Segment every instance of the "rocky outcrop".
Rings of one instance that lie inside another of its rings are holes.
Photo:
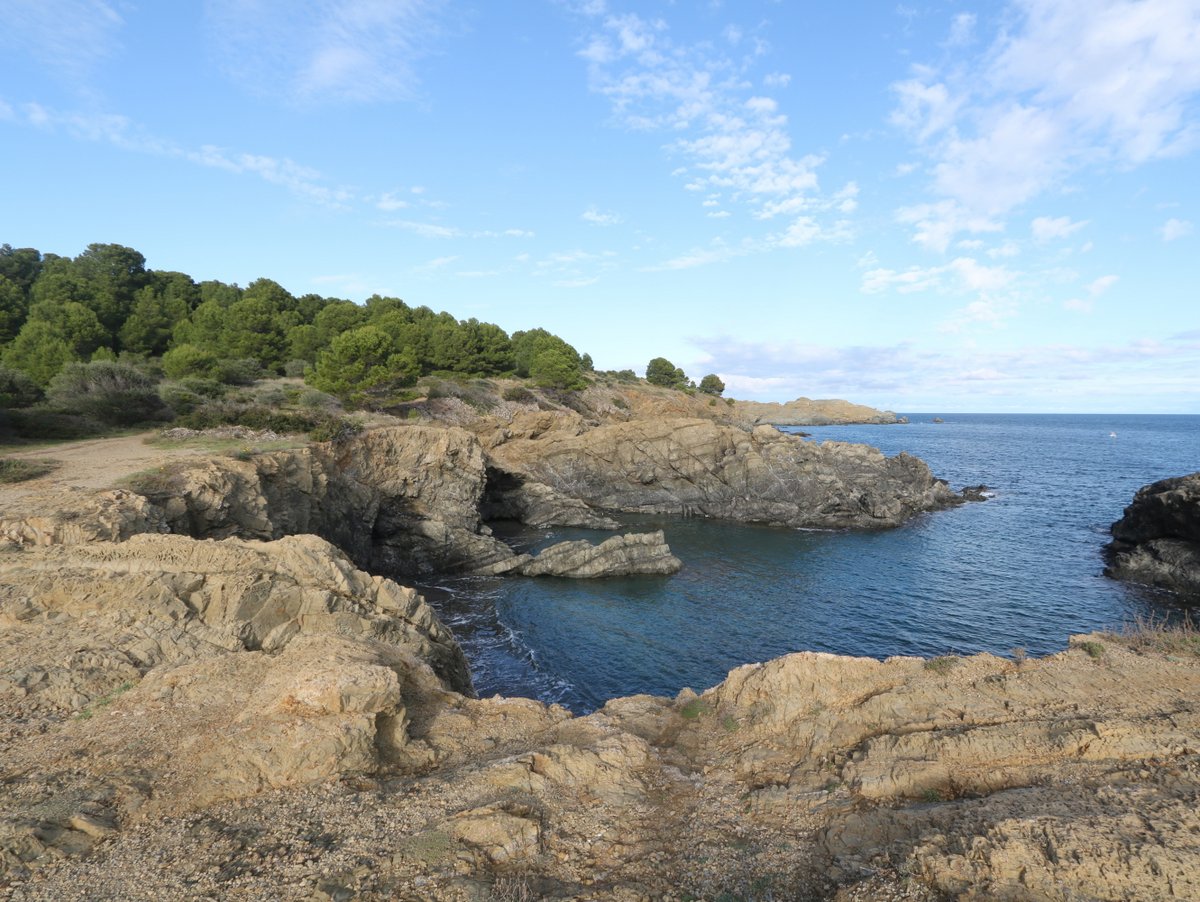
[[[340,551],[316,536],[295,536],[268,543],[238,540],[196,541],[183,536],[137,535],[124,542],[29,548],[0,555],[0,637],[6,661],[20,663],[19,670],[0,675],[0,695],[55,710],[80,708],[110,688],[114,678],[94,676],[101,671],[114,671],[119,679],[136,678],[154,668],[225,652],[244,650],[278,653],[297,637],[311,633],[333,633],[401,647],[427,663],[451,687],[468,694],[471,686],[468,666],[454,638],[415,591],[355,569]],[[50,650],[65,645],[73,648],[65,658]]]
[[[750,432],[704,419],[652,421],[640,420],[600,426],[578,434],[570,430],[549,431],[524,439],[519,429],[499,431],[484,439],[488,452],[500,467],[597,507],[623,511],[695,515],[766,524],[814,528],[874,528],[896,526],[917,513],[946,506],[960,499],[919,460],[903,453],[891,458],[868,446],[829,442],[818,444],[784,434],[769,426],[759,426]]]
[[[901,422],[893,412],[880,410],[842,400],[814,400],[801,397],[792,401],[781,403],[771,402],[735,401],[732,406],[736,414],[754,424],[767,424],[779,426],[811,426],[857,424],[895,424]]]
[[[1200,598],[1200,472],[1189,475],[1163,480],[1141,488],[1125,511],[1123,517],[1111,526],[1112,541],[1107,548],[1108,565],[1105,572],[1112,577],[1155,586],[1195,598]]]
[[[574,578],[589,578],[640,575],[670,575],[681,569],[683,563],[673,555],[665,540],[664,533],[660,530],[649,533],[617,535],[596,545],[583,540],[564,542],[548,547],[519,567],[517,572],[525,576],[554,576]]]
[[[113,558],[92,545],[11,552],[0,573],[5,612],[0,673],[20,672],[26,691],[7,690],[0,705],[0,885],[26,901],[108,898],[484,898],[609,899],[682,898],[1167,900],[1196,897],[1200,882],[1200,658],[1133,647],[1107,636],[1078,637],[1061,655],[1018,663],[993,657],[872,660],[806,653],[739,668],[704,694],[616,699],[587,718],[523,699],[472,700],[454,692],[422,659],[422,642],[389,641],[378,602],[309,623],[276,650],[255,649],[221,624],[251,623],[271,610],[250,591],[227,597],[208,584],[217,568],[199,563],[211,554],[250,566],[247,552],[295,559],[294,539],[265,544],[146,536]],[[310,541],[295,563],[256,576],[332,594],[340,580],[370,580]],[[113,651],[129,632],[168,636],[171,621],[197,634],[149,667]],[[81,697],[52,698],[36,687],[75,653]],[[34,577],[51,560],[61,572],[91,574],[88,582]],[[162,585],[197,585],[207,604]],[[405,591],[381,581],[374,597]]]
[[[576,414],[542,411],[516,415],[510,423],[477,425],[479,436],[458,427],[406,426],[373,430],[349,440],[238,457],[188,457],[135,476],[126,490],[22,500],[25,514],[9,510],[0,522],[0,537],[21,546],[121,540],[142,532],[169,532],[200,538],[236,537],[269,540],[296,534],[316,533],[341,548],[360,568],[391,574],[554,572],[581,575],[593,567],[554,564],[590,551],[575,547],[533,564],[492,535],[487,520],[514,519],[532,526],[619,527],[603,510],[700,515],[738,521],[815,528],[872,528],[896,526],[915,514],[961,501],[918,460],[903,454],[890,458],[867,446],[834,443],[814,444],[763,425],[750,431],[701,419],[640,420],[591,426]],[[597,572],[665,572],[670,551],[653,563],[646,557],[597,568]]]

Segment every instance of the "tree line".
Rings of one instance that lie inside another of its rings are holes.
[[[303,375],[312,386],[353,402],[412,385],[421,376],[437,372],[477,376],[517,375],[549,388],[583,388],[592,361],[561,338],[540,328],[508,334],[496,325],[406,304],[402,299],[374,295],[363,304],[315,294],[294,296],[275,281],[261,277],[244,288],[214,280],[197,282],[185,273],[147,269],[142,253],[121,245],[96,243],[74,258],[0,245],[0,365],[45,388],[69,363],[93,361],[158,361],[167,378],[211,378],[227,382],[254,375]]]

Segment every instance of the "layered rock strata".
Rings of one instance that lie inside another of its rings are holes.
[[[1107,574],[1113,577],[1163,588],[1191,598],[1200,598],[1200,472],[1164,480],[1141,488],[1125,511],[1122,518],[1111,526],[1112,541],[1106,550],[1108,559]]]
[[[598,508],[621,511],[695,515],[755,523],[808,528],[879,528],[896,526],[918,513],[941,508],[963,500],[932,474],[923,462],[904,453],[890,458],[870,446],[831,442],[813,443],[764,425],[748,431],[706,420],[635,420],[578,431],[558,417],[553,428],[541,428],[549,415],[528,414],[482,436],[487,452],[496,465]]]

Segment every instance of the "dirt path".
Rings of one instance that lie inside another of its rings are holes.
[[[14,484],[0,485],[0,515],[14,502],[30,495],[75,488],[94,490],[112,487],[122,478],[179,457],[211,453],[198,448],[165,448],[145,443],[157,433],[150,431],[130,436],[96,439],[3,454],[7,457],[29,459],[47,459],[59,462],[60,466],[46,476]]]

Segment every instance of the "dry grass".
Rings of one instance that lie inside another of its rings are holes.
[[[26,481],[44,476],[55,470],[62,465],[58,460],[49,459],[0,458],[0,483],[8,484]]]
[[[1138,653],[1174,656],[1191,656],[1200,657],[1200,630],[1190,616],[1176,622],[1168,622],[1166,618],[1137,617],[1134,622],[1126,626],[1120,634],[1110,636],[1113,640]]]

